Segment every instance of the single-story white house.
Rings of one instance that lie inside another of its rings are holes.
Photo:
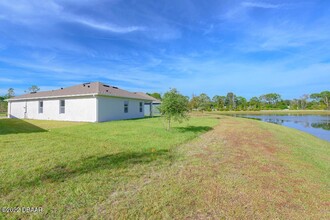
[[[144,110],[145,116],[158,116],[160,115],[160,111],[159,108],[161,104],[161,101],[153,97],[148,95],[148,94],[140,92],[135,93],[138,94],[142,96],[147,99],[152,100],[151,102],[145,102],[144,105]]]
[[[19,96],[8,99],[8,117],[11,118],[30,119],[51,120],[73,121],[94,122],[101,122],[115,120],[139,118],[143,118],[145,114],[144,109],[145,103],[151,103],[153,100],[142,95],[124,90],[98,82],[91,82],[56,90],[32,93]]]

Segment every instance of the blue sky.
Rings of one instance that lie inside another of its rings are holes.
[[[177,1],[151,0],[34,0],[0,0],[0,94],[5,94],[9,87],[15,88],[16,94],[21,94],[31,85],[37,85],[44,91],[91,81],[100,81],[132,91],[157,92],[163,93],[173,86],[186,95],[198,94],[204,92],[211,96],[216,94],[223,95],[230,91],[248,98],[271,92],[280,93],[283,98],[295,98],[307,93],[312,93],[330,89],[330,1],[306,0],[225,0],[219,1],[207,0],[183,0]]]

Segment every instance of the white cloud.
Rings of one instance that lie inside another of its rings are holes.
[[[56,20],[62,16],[60,16],[63,10],[61,6],[56,3],[52,1],[43,1],[33,0],[29,1],[19,0],[14,2],[6,0],[2,0],[0,3],[0,7],[1,19],[11,23],[18,23],[26,25],[39,23],[37,24],[45,23],[49,24],[50,20]]]
[[[226,21],[247,23],[250,19],[250,13],[252,9],[287,9],[292,8],[290,7],[294,5],[284,4],[275,4],[269,3],[262,1],[245,1],[240,4],[237,4],[233,3],[228,7],[226,9],[220,16],[218,16],[221,20],[225,20]]]
[[[141,31],[145,30],[145,27],[137,26],[126,26],[128,27],[123,26],[111,25],[113,24],[97,22],[81,18],[76,18],[78,19],[69,19],[69,21],[73,21],[87,26],[95,29],[113,32],[116,33],[128,33],[136,31]]]
[[[29,61],[17,60],[19,59],[0,58],[0,62],[14,65],[28,70],[33,74],[28,77],[34,77],[40,74],[45,78],[54,83],[62,81],[62,83],[68,82],[89,81],[93,81],[99,79],[105,79],[115,83],[119,86],[124,84],[132,86],[136,88],[156,88],[163,82],[169,81],[169,77],[157,72],[151,72],[147,70],[150,66],[150,63],[142,64],[135,67],[131,67],[123,64],[113,64],[109,63],[98,66],[81,65],[58,63],[55,61],[48,63],[40,62],[40,60],[33,59],[32,56],[33,61]],[[10,79],[6,79],[8,84]],[[157,63],[153,64],[157,66]]]
[[[17,83],[22,82],[20,80],[9,78],[0,77],[0,83]]]
[[[2,14],[0,17],[1,20],[5,20],[14,23],[18,23],[23,24],[28,27],[34,28],[34,25],[39,25],[44,24],[48,26],[50,23],[67,22],[74,22],[79,23],[94,29],[107,31],[117,33],[128,33],[136,31],[140,31],[145,30],[145,27],[139,26],[122,26],[114,24],[103,22],[97,22],[92,19],[88,19],[80,15],[75,14],[71,13],[67,10],[61,5],[52,0],[48,1],[38,1],[32,0],[31,2],[23,1],[19,1],[14,4],[11,2],[6,0],[0,1],[0,13]]]
[[[319,42],[323,42],[325,46],[327,45],[330,40],[329,36],[330,32],[328,27],[327,29],[328,24],[320,24],[312,26],[308,25],[304,26],[288,23],[281,23],[281,24],[265,26],[256,25],[251,27],[245,31],[246,36],[241,41],[236,43],[235,48],[240,51],[246,52],[269,51],[280,51],[287,52],[282,49],[290,48],[305,49],[311,45],[313,49],[316,47],[312,45]]]
[[[256,8],[271,9],[275,9],[283,7],[283,5],[277,4],[273,4],[262,2],[244,2],[243,1],[242,6],[247,7]]]

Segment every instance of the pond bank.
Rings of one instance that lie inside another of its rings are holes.
[[[272,114],[264,114],[260,115],[252,114],[234,114],[230,116],[232,116],[259,120],[265,122],[277,124],[296,129],[313,135],[317,137],[330,142],[330,115],[316,115],[288,114],[284,115]]]

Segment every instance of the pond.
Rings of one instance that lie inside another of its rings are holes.
[[[330,115],[295,115],[289,114],[291,115],[234,115],[238,117],[250,118],[272,123],[273,123],[300,130],[311,134],[317,137],[330,142]]]

